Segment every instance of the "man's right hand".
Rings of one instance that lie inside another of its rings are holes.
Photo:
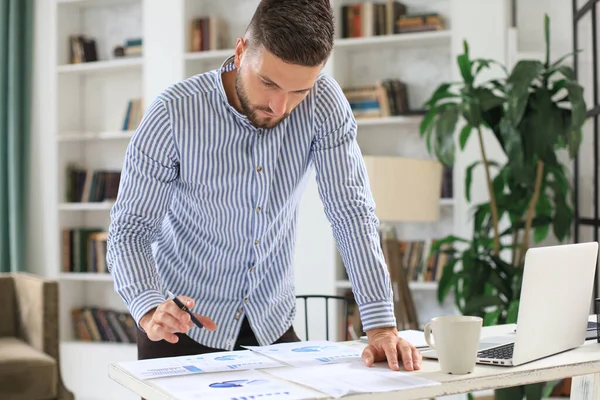
[[[173,333],[187,333],[191,328],[195,326],[188,313],[182,310],[169,298],[156,308],[150,311],[141,318],[140,325],[146,333],[149,339],[153,341],[157,341],[164,340],[171,343],[177,343],[178,337]],[[216,329],[216,324],[208,317],[198,315],[193,313],[204,326],[204,328],[211,331]],[[194,304],[194,300],[188,297],[182,296],[177,297],[190,311]]]

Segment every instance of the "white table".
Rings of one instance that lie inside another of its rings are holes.
[[[508,367],[477,365],[473,374],[463,375],[449,375],[440,372],[438,363],[434,360],[424,360],[421,370],[410,373],[438,382],[442,385],[412,389],[394,392],[352,395],[352,399],[361,400],[374,400],[393,399],[414,400],[434,398],[440,396],[479,391],[561,379],[573,377],[571,395],[571,400],[600,400],[600,344],[595,341],[587,341],[584,345],[576,349],[516,367]],[[130,374],[116,364],[111,364],[108,371],[110,378],[148,400],[177,400],[174,396],[153,385],[152,380],[140,380]],[[514,331],[514,325],[503,325],[491,327],[483,327],[482,337],[497,336]],[[358,340],[345,343],[362,349],[366,344]],[[322,394],[315,391],[315,399],[327,398]]]

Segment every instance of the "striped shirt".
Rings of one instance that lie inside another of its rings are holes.
[[[312,168],[332,231],[349,276],[365,330],[395,325],[390,279],[379,241],[378,224],[361,153],[356,141],[357,125],[341,87],[330,77],[322,73],[305,99],[274,129],[258,129],[228,103],[220,73],[236,68],[229,58],[219,69],[191,77],[164,90],[149,106],[126,151],[118,197],[111,211],[107,260],[117,291],[137,323],[143,315],[164,301],[166,290],[195,299],[193,311],[212,318],[218,326],[216,331],[193,328],[187,333],[191,338],[206,346],[228,350],[233,349],[243,317],[248,319],[260,345],[272,344],[292,325],[296,308],[293,260],[299,202]]]

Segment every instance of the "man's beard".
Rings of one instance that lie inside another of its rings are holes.
[[[243,112],[251,123],[258,128],[267,129],[271,129],[278,125],[281,121],[290,114],[286,113],[279,118],[264,116],[259,116],[259,111],[264,111],[273,114],[273,112],[269,107],[257,106],[252,106],[240,78],[240,71],[238,71],[235,81],[235,89]]]

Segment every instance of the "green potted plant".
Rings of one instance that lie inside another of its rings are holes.
[[[472,136],[476,135],[482,158],[466,168],[465,195],[469,203],[473,169],[484,168],[489,201],[473,206],[473,234],[471,238],[449,236],[442,239],[430,250],[450,253],[451,261],[445,266],[438,286],[438,298],[441,303],[452,290],[460,313],[484,317],[484,326],[516,322],[519,302],[524,256],[531,244],[542,242],[551,231],[560,243],[569,237],[573,217],[571,191],[566,169],[559,159],[559,152],[566,152],[572,159],[579,150],[586,109],[582,87],[576,82],[573,70],[562,63],[570,54],[551,62],[550,50],[549,19],[545,16],[545,61],[520,60],[510,72],[493,60],[470,58],[468,44],[464,42],[464,53],[456,57],[462,78],[462,82],[441,84],[426,102],[427,112],[421,124],[420,132],[429,149],[444,165],[453,166],[456,149],[456,132],[460,129],[458,143],[461,151]],[[538,399],[552,388],[548,385],[539,384],[498,390],[496,399]],[[503,163],[488,159],[482,133],[486,130],[491,131],[508,159]],[[505,78],[478,82],[479,73],[492,65],[498,65],[507,73]]]

